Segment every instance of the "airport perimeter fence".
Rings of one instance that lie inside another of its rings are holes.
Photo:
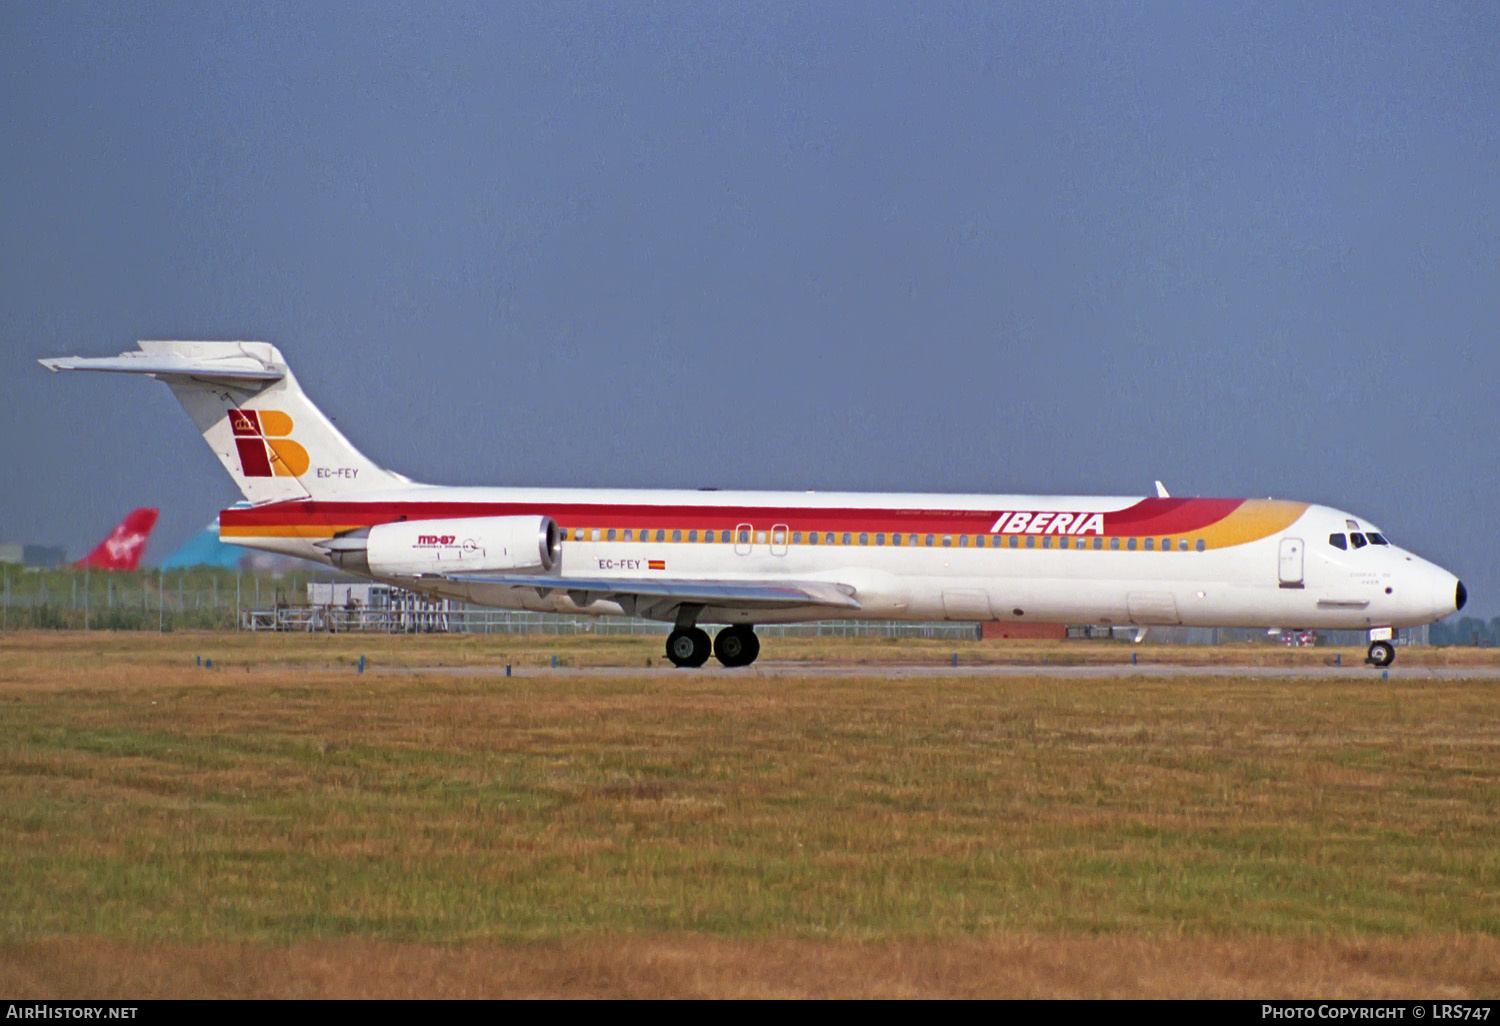
[[[578,635],[625,636],[665,636],[672,628],[672,624],[629,618],[509,611],[483,607],[435,604],[424,608],[379,608],[306,605],[241,610],[240,629],[255,632],[343,632]],[[831,621],[805,624],[757,625],[756,632],[769,637],[887,637],[979,640],[978,624],[954,623],[918,623],[887,621]]]
[[[599,617],[500,610],[458,603],[429,602],[407,592],[408,601],[384,608],[308,604],[308,581],[326,577],[326,571],[284,574],[275,578],[249,572],[203,568],[112,572],[77,569],[30,570],[0,563],[0,630],[54,629],[67,630],[248,630],[252,631],[602,635],[666,635],[671,624],[621,617]],[[980,631],[976,624],[835,621],[806,624],[758,626],[763,636],[896,637],[977,640]]]
[[[313,575],[294,573],[272,578],[246,572],[200,568],[177,570],[150,569],[124,572],[96,571],[89,569],[32,570],[0,563],[0,630],[51,629],[76,630],[123,630],[236,629],[242,607],[265,604],[275,606],[300,601],[306,594],[306,581]]]

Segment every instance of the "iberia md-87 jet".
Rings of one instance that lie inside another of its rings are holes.
[[[220,513],[220,538],[235,544],[313,560],[429,595],[510,609],[643,617],[672,623],[665,654],[678,666],[701,667],[712,653],[725,666],[748,666],[759,654],[754,625],[838,618],[1347,629],[1369,631],[1369,661],[1383,667],[1393,660],[1392,628],[1428,623],[1464,607],[1466,588],[1453,574],[1390,542],[1375,525],[1352,514],[1308,502],[1215,498],[821,493],[448,487],[417,483],[372,463],[307,399],[278,349],[265,342],[140,342],[139,350],[109,358],[42,359],[47,369],[142,373],[167,383],[249,502]],[[722,625],[712,642],[700,624]]]

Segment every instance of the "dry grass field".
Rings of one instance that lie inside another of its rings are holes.
[[[1497,996],[1500,970],[1500,684],[1487,680],[1237,677],[1208,665],[1194,677],[884,677],[868,663],[941,662],[1129,661],[1124,647],[777,638],[767,657],[847,663],[847,672],[808,678],[753,673],[586,674],[576,668],[660,666],[660,639],[76,634],[0,633],[0,992],[16,997],[355,996]],[[1146,659],[1325,666],[1329,651],[1140,649]],[[1401,664],[1495,665],[1492,652],[1404,650]],[[573,673],[504,676],[503,666],[545,668],[554,653]]]

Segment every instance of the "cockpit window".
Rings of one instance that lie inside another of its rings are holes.
[[[1329,535],[1329,544],[1333,547],[1342,550],[1347,550],[1347,543],[1345,535],[1341,533],[1337,533]]]
[[[1368,543],[1364,534],[1356,532],[1352,532],[1349,536],[1351,542],[1355,549],[1363,548]]]
[[[1371,544],[1380,545],[1388,545],[1389,543],[1381,533],[1369,532],[1365,535]]]

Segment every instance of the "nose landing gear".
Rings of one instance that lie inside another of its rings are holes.
[[[1371,642],[1368,648],[1366,662],[1375,667],[1380,668],[1388,667],[1395,659],[1395,649],[1389,641],[1380,640]]]

